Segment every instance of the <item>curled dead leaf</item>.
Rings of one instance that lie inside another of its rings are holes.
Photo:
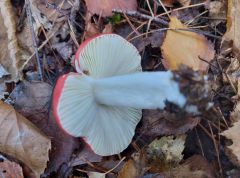
[[[173,7],[175,3],[176,4],[179,3],[183,6],[187,6],[190,5],[191,1],[192,0],[162,0],[163,4],[167,7]]]
[[[16,25],[14,17],[14,11],[11,4],[11,1],[5,0],[1,0],[0,3],[0,34],[1,38],[0,49],[0,63],[11,75],[11,80],[17,81],[20,77],[20,73],[22,62],[23,64],[24,57],[20,49],[17,41],[16,30]]]
[[[233,48],[233,53],[239,57],[240,53],[240,42],[239,38],[240,34],[240,23],[239,19],[240,17],[240,13],[239,9],[238,9],[240,5],[240,1],[238,0],[228,0],[227,21],[227,32],[224,34],[223,39],[223,50],[229,48]]]
[[[29,167],[34,173],[36,177],[40,177],[40,176],[44,171],[47,165],[48,157],[48,153],[51,147],[51,142],[49,138],[48,138],[28,120],[18,113],[9,105],[4,103],[5,102],[0,101],[0,151],[9,155],[19,160]]]
[[[146,154],[143,149],[140,152],[136,153],[133,154],[131,159],[130,159],[125,163],[120,171],[119,170],[118,178],[137,178],[142,177],[147,170],[148,168],[146,166],[146,160],[147,162]]]
[[[240,121],[234,123],[233,127],[232,127],[225,131],[220,135],[222,135],[228,139],[229,139],[233,142],[232,143],[230,146],[226,146],[226,153],[229,157],[230,159],[235,165],[240,166],[240,144],[239,140],[240,130]]]
[[[93,14],[101,15],[102,17],[111,16],[112,14],[112,10],[115,9],[128,10],[133,11],[137,9],[137,1],[135,0],[93,0],[85,0],[88,10]]]
[[[205,37],[194,32],[186,31],[188,28],[184,25],[173,15],[170,19],[169,28],[171,28],[167,32],[165,39],[161,48],[164,60],[163,61],[164,66],[168,69],[173,70],[178,69],[181,64],[186,65],[194,70],[206,71],[208,67],[208,62],[215,58],[214,57],[215,52],[212,45]]]
[[[174,115],[173,115],[168,112],[156,110],[143,110],[142,127],[141,127],[139,132],[144,136],[148,137],[153,137],[165,135],[171,135],[182,134],[192,129],[198,124],[200,119],[196,118],[187,117],[182,119],[176,119]]]
[[[47,168],[45,172],[47,174],[53,172],[57,172],[62,165],[70,160],[72,154],[79,146],[79,140],[65,133],[58,127],[55,119],[50,111],[50,107],[52,90],[52,86],[47,83],[43,82],[31,82],[23,81],[17,85],[9,97],[15,102],[15,109],[21,114],[26,117],[40,129],[49,137],[51,138],[52,144],[52,149],[50,153],[50,161]]]

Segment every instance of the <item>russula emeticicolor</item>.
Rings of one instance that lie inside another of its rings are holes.
[[[142,116],[142,109],[155,109],[157,108],[164,109],[166,100],[183,107],[187,99],[180,93],[178,83],[173,80],[173,75],[170,71],[166,72],[141,72],[141,59],[136,48],[130,43],[118,35],[114,34],[103,34],[86,41],[80,46],[75,58],[75,65],[77,73],[71,73],[61,76],[57,82],[54,92],[53,104],[54,114],[59,125],[68,133],[73,136],[79,137],[83,137],[85,141],[89,144],[95,153],[105,156],[110,155],[117,154],[124,150],[130,143],[134,135],[135,128]]]

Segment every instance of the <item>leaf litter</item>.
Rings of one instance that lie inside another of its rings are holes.
[[[228,10],[222,1],[211,1],[210,4],[200,1],[163,1],[164,9],[159,1],[119,1],[105,0],[100,3],[92,0],[81,1],[43,0],[29,0],[33,19],[33,26],[30,26],[24,13],[26,7],[17,0],[12,4],[5,0],[1,4],[0,22],[1,26],[0,65],[0,97],[3,101],[0,106],[0,111],[12,113],[7,117],[0,115],[4,119],[1,126],[3,140],[0,144],[1,152],[11,161],[11,165],[18,165],[8,170],[13,175],[14,171],[24,169],[24,174],[26,178],[25,167],[30,168],[30,172],[36,177],[49,177],[53,176],[65,178],[88,177],[192,177],[200,178],[204,177],[237,176],[239,171],[239,152],[237,139],[239,118],[239,48],[237,37],[239,25],[237,20],[240,12],[236,10],[239,5],[237,0],[227,0]],[[72,66],[74,55],[79,44],[86,39],[101,33],[118,33],[136,46],[142,57],[142,66],[144,70],[152,71],[175,70],[181,70],[183,65],[187,65],[191,69],[205,73],[214,86],[211,100],[214,105],[214,113],[196,116],[175,114],[180,111],[174,107],[166,110],[144,110],[142,120],[138,126],[132,143],[125,151],[117,156],[102,157],[93,153],[89,147],[80,139],[71,137],[58,128],[51,110],[51,97],[55,81],[60,75],[74,70]],[[12,141],[17,131],[26,133],[24,138],[32,138],[27,141],[21,140],[22,145],[26,146],[24,151],[16,147],[16,141]],[[33,59],[37,47],[45,81],[39,81],[37,75],[37,64]],[[38,46],[33,48],[31,29],[33,27]],[[6,127],[2,127],[5,122],[11,123]],[[11,133],[8,137],[4,137],[7,133]],[[5,129],[17,128],[9,131]],[[50,140],[52,147],[50,151]],[[127,157],[123,161],[122,157]],[[222,41],[219,37],[223,37]]]

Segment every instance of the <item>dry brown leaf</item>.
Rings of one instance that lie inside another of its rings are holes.
[[[187,6],[190,5],[191,1],[192,0],[162,0],[163,4],[167,7],[172,7],[175,5],[173,4],[179,3],[183,6]]]
[[[206,71],[208,67],[208,63],[206,61],[211,61],[214,57],[215,52],[212,45],[205,37],[194,32],[187,31],[181,30],[168,30],[166,36],[166,37],[161,48],[164,60],[163,59],[164,66],[168,69],[174,70],[178,69],[181,64],[187,65],[188,66],[195,70],[197,70]],[[187,27],[180,22],[177,18],[173,16],[170,20],[171,20],[169,24],[169,28],[174,29],[187,29]],[[199,59],[203,59],[203,61]]]
[[[36,177],[40,177],[40,176],[44,171],[47,165],[48,157],[48,153],[51,147],[51,142],[49,138],[48,138],[42,133],[29,121],[21,115],[14,110],[10,105],[4,103],[4,102],[0,101],[0,151],[9,155],[21,161],[25,164],[35,173]]]
[[[240,102],[238,101],[234,109],[231,113],[231,120],[234,122],[236,122],[240,120]]]
[[[102,17],[111,16],[112,14],[112,10],[115,9],[120,9],[124,11],[125,10],[135,11],[137,8],[137,1],[135,0],[93,0],[85,0],[88,10],[93,14],[101,15]]]
[[[14,162],[12,162],[6,159],[1,157],[0,159],[3,159],[0,162],[0,177],[7,178],[24,178],[23,175],[23,171],[21,167],[21,166]]]
[[[84,145],[83,149],[78,153],[76,157],[72,159],[70,163],[69,163],[72,167],[77,166],[88,163],[99,162],[102,160],[102,157],[96,154],[91,150],[90,149],[87,145]]]
[[[26,117],[39,128],[48,136],[52,139],[52,148],[50,155],[50,161],[47,168],[46,173],[56,172],[63,164],[69,161],[71,157],[73,152],[79,147],[79,140],[65,133],[59,128],[53,115],[51,111],[50,111],[52,90],[52,86],[47,83],[43,82],[30,82],[24,81],[17,85],[11,94],[10,97],[14,102],[15,109],[21,114]]]
[[[37,13],[35,12],[38,11],[41,13],[41,16],[37,16],[39,21],[41,19],[42,19],[46,17],[48,20],[53,22],[58,21],[58,17],[63,17],[61,16],[67,15],[68,12],[66,11],[68,10],[72,7],[70,3],[68,1],[60,0],[47,0],[49,1],[41,0],[30,0],[31,6],[33,13]],[[45,26],[44,23],[43,25]]]
[[[178,167],[169,172],[168,176],[165,177],[167,178],[215,178],[215,177],[212,166],[210,165],[206,159],[199,155],[194,155],[186,160],[185,162]]]
[[[224,48],[233,48],[233,53],[239,57],[240,53],[240,42],[239,38],[240,34],[240,13],[239,9],[240,5],[240,1],[238,0],[228,0],[228,4],[227,21],[227,32],[223,35]]]
[[[138,178],[142,176],[147,170],[149,168],[146,168],[146,162],[147,160],[145,152],[142,149],[139,153],[135,153],[132,155],[132,159],[130,159],[125,163],[120,171],[119,170],[118,178]]]
[[[226,146],[226,153],[229,157],[230,159],[235,165],[240,166],[240,144],[239,140],[240,132],[240,121],[234,123],[233,127],[232,127],[225,131],[220,135],[222,135],[228,139],[229,139],[233,142],[232,143],[230,146]]]
[[[142,135],[148,137],[148,138],[153,137],[165,135],[171,135],[182,134],[192,129],[199,123],[199,119],[197,118],[193,118],[187,117],[183,119],[176,119],[174,115],[172,115],[168,112],[156,110],[143,110],[142,126],[139,131]]]
[[[85,40],[94,36],[101,33],[100,32],[100,31],[94,23],[89,22],[89,23],[86,24],[85,29]]]
[[[118,178],[137,178],[138,176],[138,171],[136,166],[135,165],[133,160],[131,159],[127,161],[124,165],[122,169],[119,173]]]
[[[106,176],[106,174],[105,173],[93,172],[89,172],[87,173],[89,177],[90,178],[105,178]]]
[[[211,1],[209,4],[209,17],[216,20],[211,21],[210,22],[212,26],[215,26],[222,22],[225,17],[226,19],[226,12],[227,14],[226,9],[227,11],[226,3],[228,2],[224,1]]]
[[[14,17],[14,11],[11,4],[11,1],[7,0],[1,0],[0,3],[0,37],[1,35],[0,42],[0,64],[2,64],[7,71],[11,74],[11,80],[17,81],[20,77],[20,74],[21,66],[24,60],[24,58],[17,42],[16,29],[16,25]]]

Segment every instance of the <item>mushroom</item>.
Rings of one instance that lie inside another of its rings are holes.
[[[71,73],[63,75],[58,79],[53,96],[53,108],[56,120],[62,129],[72,136],[81,137],[87,142],[95,153],[104,156],[117,154],[124,150],[130,143],[134,135],[135,128],[142,116],[142,109],[154,109],[158,108],[163,109],[166,101],[171,102],[183,107],[186,102],[186,98],[181,93],[177,82],[173,80],[173,73],[169,71],[167,72],[141,72],[140,56],[136,48],[130,43],[123,38],[115,34],[103,34],[86,41],[80,46],[76,54],[75,65],[77,73]]]

